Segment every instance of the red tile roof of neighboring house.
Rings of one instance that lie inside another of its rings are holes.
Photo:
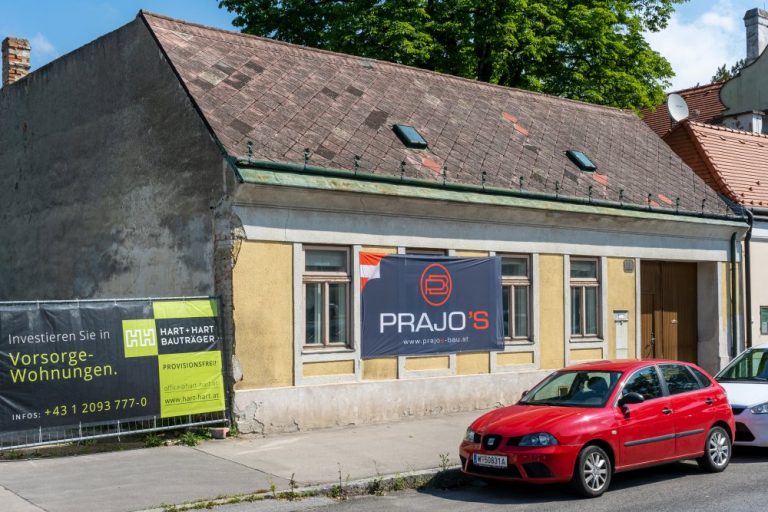
[[[733,200],[745,206],[768,206],[768,136],[690,121],[683,121],[663,138],[702,178],[714,188]]]
[[[721,102],[719,94],[724,81],[719,83],[704,85],[674,92],[684,98],[689,108],[689,120],[703,122],[710,122],[717,118],[727,109]],[[665,101],[652,112],[647,109],[642,109],[641,116],[644,122],[660,136],[664,136],[673,126],[673,122],[671,118]]]
[[[357,154],[361,171],[400,177],[400,162],[405,161],[405,177],[440,181],[445,168],[448,182],[509,188],[548,193],[564,196],[600,199],[652,207],[673,208],[658,198],[680,198],[680,210],[700,212],[715,214],[730,214],[727,204],[678,158],[634,113],[450,76],[410,67],[294,45],[258,37],[210,28],[142,12],[144,19],[226,153],[238,157],[246,156],[248,141],[253,141],[253,159],[302,164],[306,147],[311,151],[310,164],[332,168],[352,169]],[[413,126],[427,139],[428,149],[407,149],[392,131],[395,122]],[[582,172],[564,155],[567,149],[582,150],[597,166],[597,173]]]

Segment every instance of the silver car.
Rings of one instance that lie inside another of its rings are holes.
[[[736,420],[736,436],[734,444],[741,445],[768,447],[768,344],[761,344],[744,351],[727,366],[714,377],[725,388]]]

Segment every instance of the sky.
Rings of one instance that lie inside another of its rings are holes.
[[[225,10],[218,8],[218,0],[25,0],[0,0],[0,38],[10,35],[29,39],[32,47],[32,67],[35,69],[131,21],[141,9],[221,28],[232,29],[231,21],[234,16]],[[675,73],[670,91],[708,83],[718,67],[723,64],[730,66],[745,55],[746,47],[743,16],[747,10],[755,7],[766,8],[765,0],[690,0],[677,8],[667,28],[660,32],[645,35],[651,46],[669,60]]]

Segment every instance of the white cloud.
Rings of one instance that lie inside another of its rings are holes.
[[[666,29],[660,32],[646,34],[646,39],[650,45],[670,62],[676,75],[672,80],[671,91],[708,83],[718,67],[725,64],[729,67],[745,55],[745,33],[742,19],[744,12],[734,6],[730,0],[719,0],[711,3],[706,11],[701,12],[690,21],[686,21],[677,13],[673,14]]]
[[[30,39],[30,43],[32,54],[36,56],[43,57],[54,58],[58,56],[58,52],[54,45],[41,33],[38,33]]]

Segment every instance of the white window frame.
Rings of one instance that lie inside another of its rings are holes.
[[[568,312],[570,320],[573,318],[573,311],[574,305],[571,299],[573,288],[581,288],[581,304],[583,308],[580,317],[579,333],[573,333],[572,321],[569,321],[570,327],[569,337],[575,341],[589,341],[602,339],[603,332],[602,315],[603,317],[602,298],[602,271],[601,258],[597,257],[571,257],[568,272],[569,285],[568,290],[570,307]],[[596,288],[596,297],[595,302],[596,320],[595,322],[597,333],[586,333],[586,288]],[[576,261],[589,261],[594,262],[596,271],[596,278],[575,278],[570,275],[572,264]]]
[[[502,288],[509,288],[510,294],[508,317],[508,322],[511,335],[505,337],[505,344],[525,344],[527,345],[532,343],[532,319],[533,281],[531,276],[532,270],[532,259],[530,255],[526,254],[497,254],[502,258],[511,258],[526,259],[527,276],[505,276],[502,271]],[[518,286],[526,286],[528,295],[526,317],[528,334],[525,336],[515,336],[516,326],[514,315],[515,307],[515,297],[514,288]]]
[[[303,317],[303,330],[301,334],[303,351],[307,352],[316,351],[347,349],[354,348],[352,332],[353,297],[352,276],[352,252],[348,246],[326,246],[302,245],[303,266],[301,270],[302,294],[301,309]],[[306,311],[307,299],[306,294],[307,284],[318,283],[323,284],[324,324],[321,343],[306,343]],[[339,282],[345,284],[347,297],[346,306],[345,324],[344,329],[346,341],[342,342],[330,342],[329,295],[329,284],[338,284]],[[344,252],[347,267],[345,272],[330,272],[306,271],[306,255],[308,251]]]

